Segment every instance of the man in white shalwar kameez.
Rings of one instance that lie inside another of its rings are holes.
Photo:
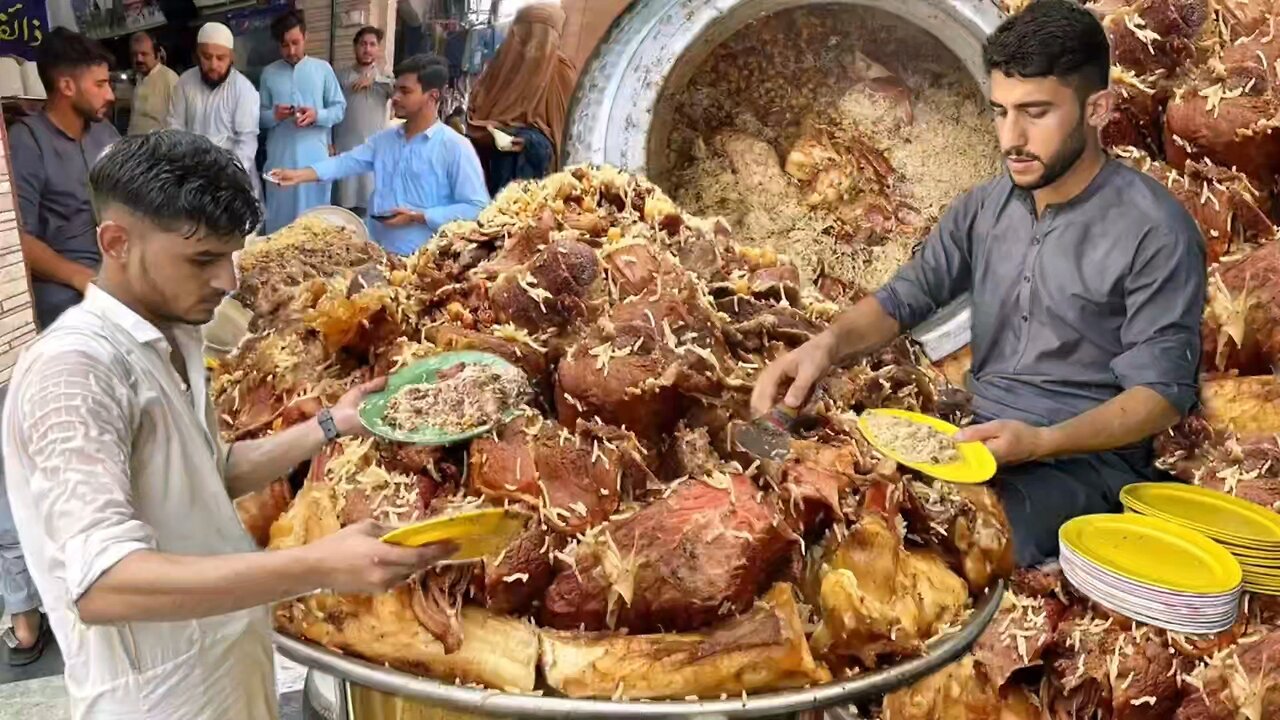
[[[354,39],[355,63],[340,74],[340,82],[347,101],[345,119],[334,129],[334,144],[339,154],[352,150],[389,125],[388,104],[394,93],[395,78],[383,68],[382,46],[383,30],[367,25],[357,32]],[[335,192],[335,204],[364,215],[374,188],[374,173],[365,173],[337,181]]]
[[[260,127],[268,132],[266,170],[309,166],[329,157],[332,128],[344,119],[346,102],[335,73],[327,62],[306,56],[306,27],[301,11],[291,10],[273,20],[271,27],[272,35],[280,45],[281,59],[264,68],[260,81]],[[331,203],[332,188],[330,182],[287,188],[269,184],[265,190],[266,219],[263,232],[270,234],[292,222],[308,209]]]
[[[380,593],[453,552],[440,546],[413,549],[382,543],[376,522],[355,523],[306,546],[260,553],[237,516],[231,498],[262,489],[346,433],[361,433],[358,404],[384,380],[358,386],[313,418],[261,439],[224,444],[208,387],[199,328],[236,284],[232,257],[261,218],[261,206],[232,154],[191,133],[164,130],[119,140],[96,162],[89,176],[103,266],[81,303],[65,312],[25,350],[14,371],[3,410],[4,481],[22,546],[63,656],[71,720],[273,720],[277,715],[268,605],[324,587],[347,593]]]
[[[183,73],[174,89],[168,112],[168,127],[187,131],[206,137],[216,145],[235,154],[249,174],[257,196],[261,198],[261,187],[256,164],[259,129],[259,96],[251,81],[233,66],[234,37],[230,29],[221,23],[206,23],[199,32],[197,39],[197,66]]]

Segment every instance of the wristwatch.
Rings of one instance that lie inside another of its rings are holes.
[[[340,438],[342,434],[339,430],[334,420],[331,412],[328,408],[324,408],[316,416],[318,422],[324,434],[325,442],[332,442]]]

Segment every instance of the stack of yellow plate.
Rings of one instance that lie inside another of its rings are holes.
[[[1238,616],[1242,574],[1238,563],[1226,550],[1199,533],[1161,519],[1129,514],[1103,514],[1076,517],[1061,527],[1059,560],[1065,577],[1075,589],[1097,603],[1134,620],[1181,633],[1214,634],[1232,626]]]
[[[1225,493],[1197,486],[1172,483],[1140,483],[1126,487],[1121,494],[1121,502],[1130,512],[1166,520],[1201,533],[1221,545],[1237,558],[1242,570],[1244,589],[1254,592],[1280,595],[1280,515],[1264,507]]]

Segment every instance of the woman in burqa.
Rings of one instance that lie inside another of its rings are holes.
[[[558,5],[536,4],[523,7],[515,17],[506,38],[471,93],[468,111],[468,134],[476,145],[485,167],[489,191],[494,195],[511,180],[540,178],[559,169],[561,148],[570,98],[577,76],[577,68],[561,50],[561,34],[566,15]],[[496,129],[516,138],[508,150],[498,149],[490,129]]]

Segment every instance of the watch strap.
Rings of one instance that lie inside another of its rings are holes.
[[[334,420],[331,411],[327,408],[323,408],[317,415],[317,420],[324,434],[326,442],[332,442],[340,438],[341,434],[338,429]]]

